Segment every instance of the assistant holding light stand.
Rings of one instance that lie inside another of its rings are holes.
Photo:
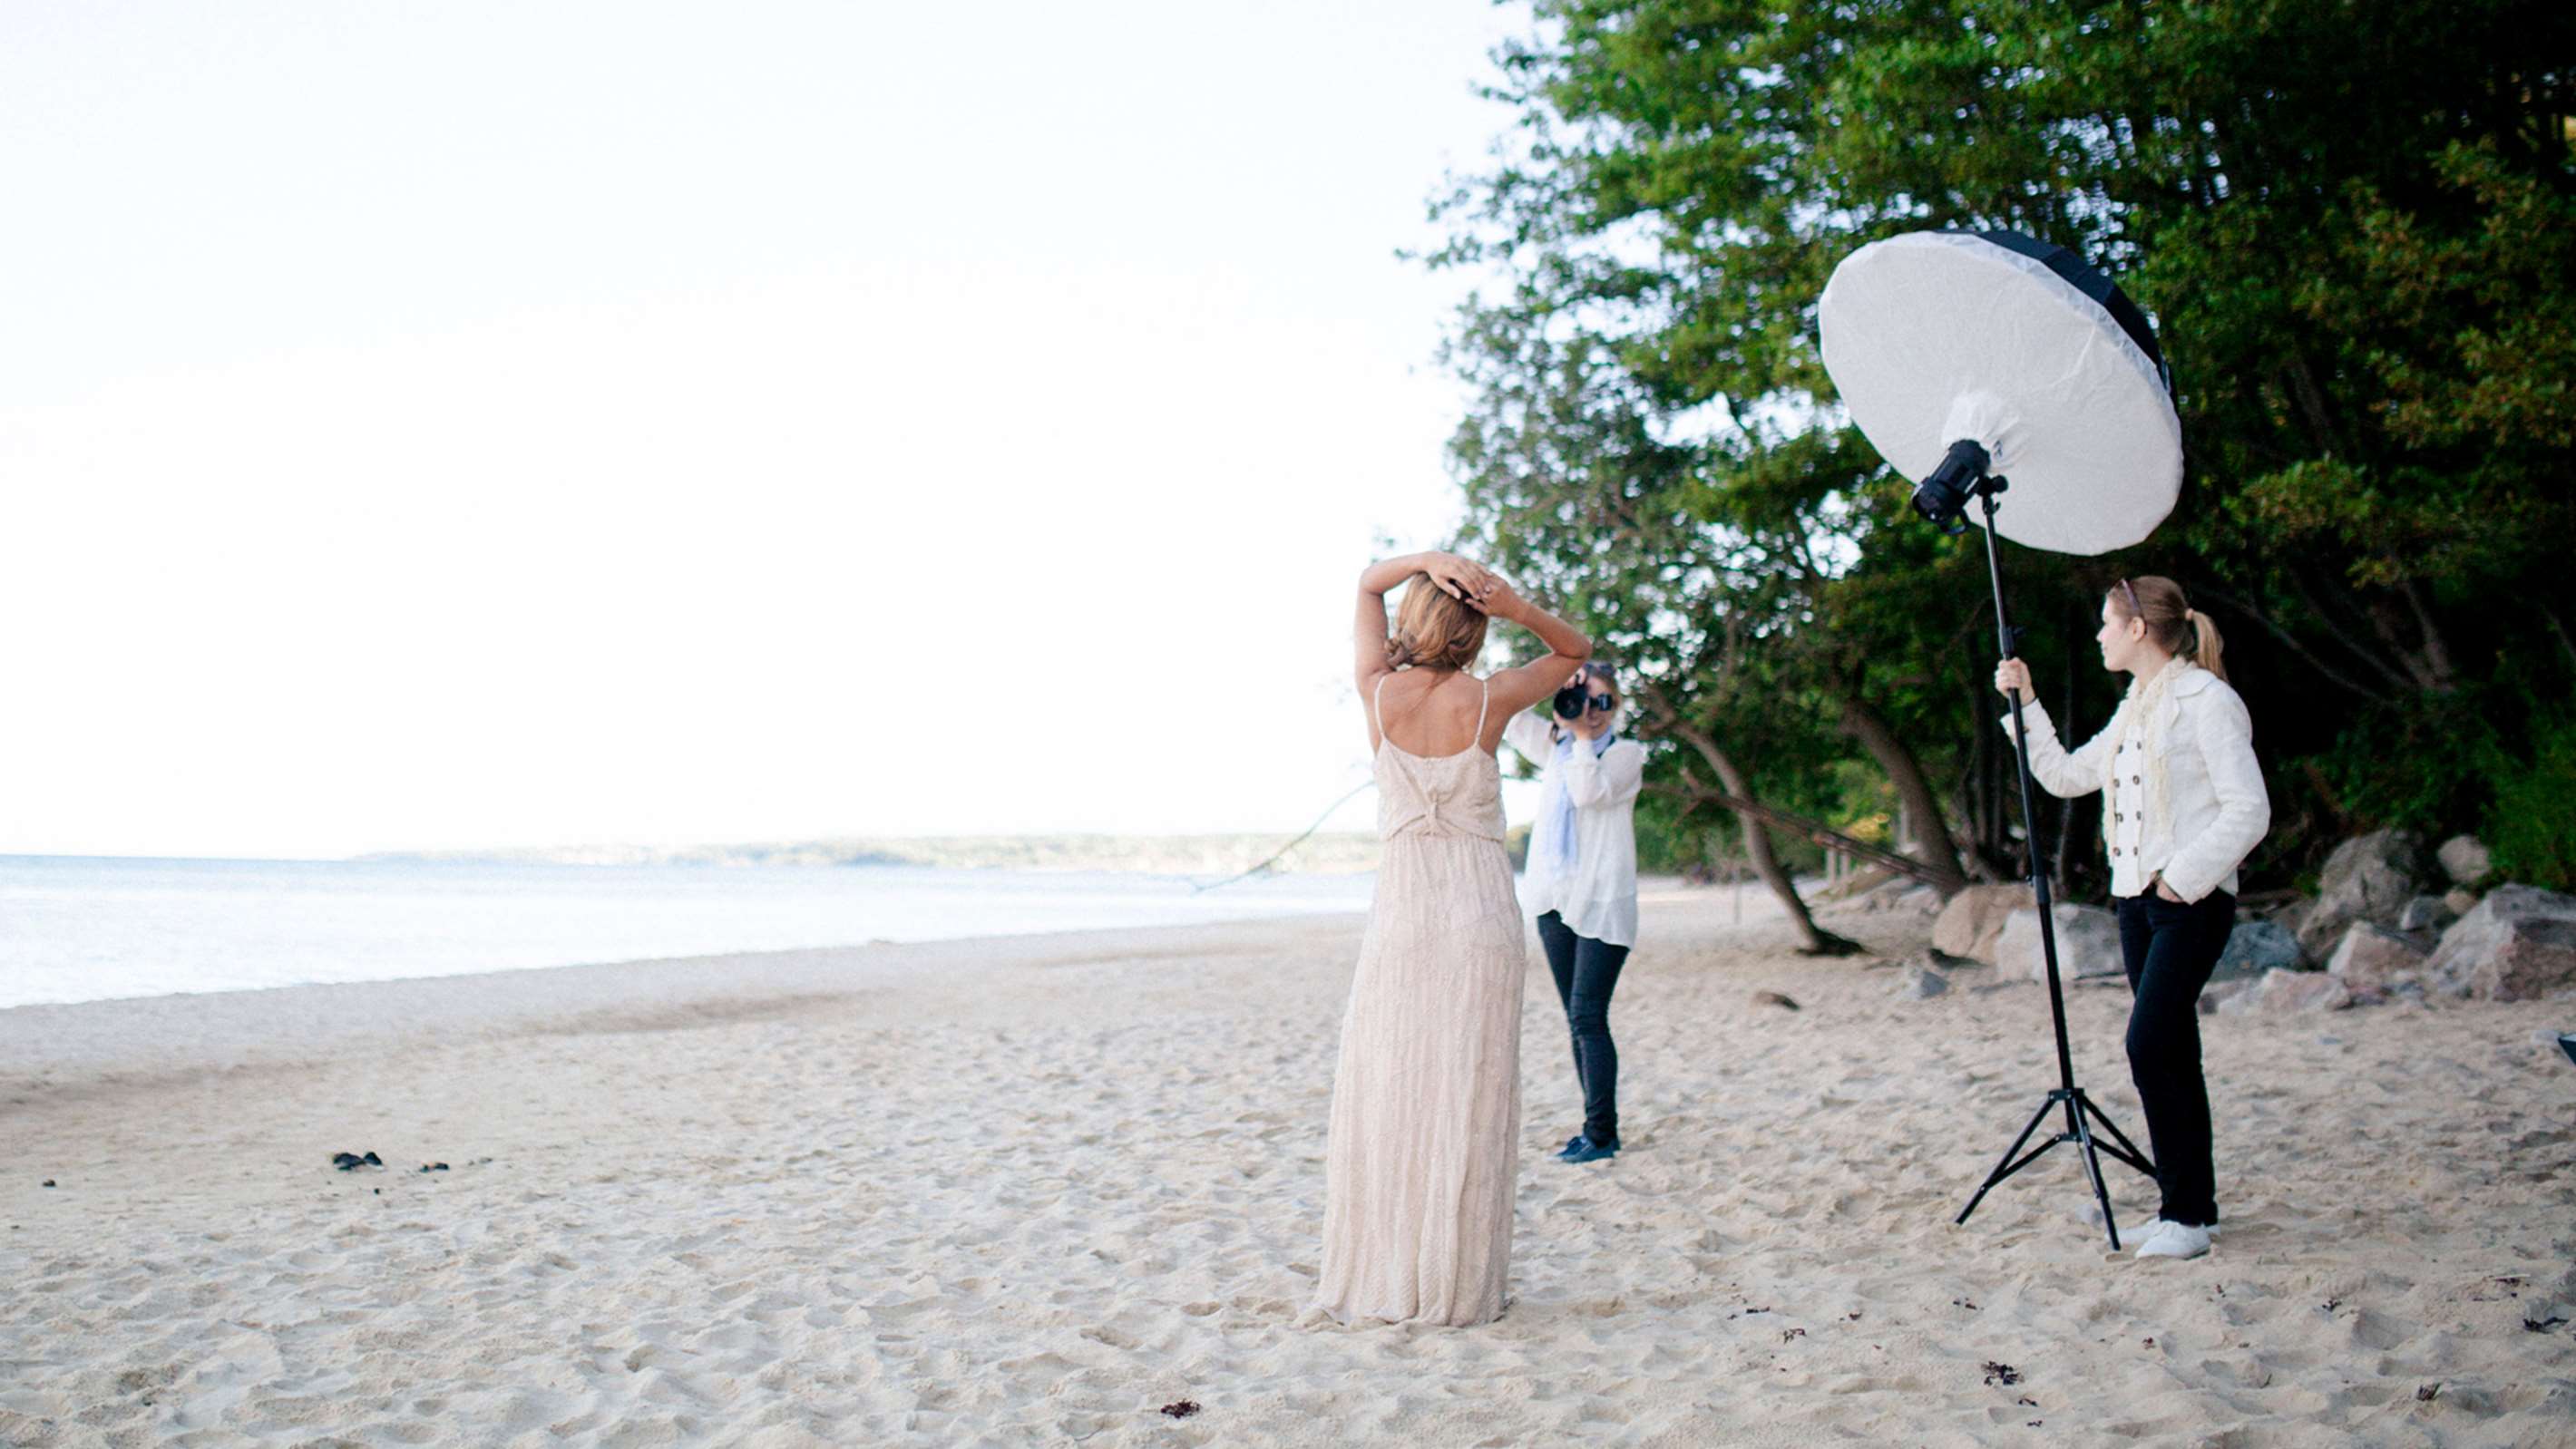
[[[2055,939],[2049,878],[2041,868],[2040,819],[2035,806],[2021,694],[2011,696],[2021,803],[2053,1023],[2060,1086],[2050,1092],[1955,1221],[1964,1224],[1990,1190],[2061,1143],[2077,1144],[2114,1252],[2122,1247],[2097,1156],[2104,1152],[2153,1178],[2155,1168],[2075,1083]],[[1985,543],[2001,658],[2016,658],[2016,634],[2006,615],[1994,526],[1996,495],[2008,489],[2007,479],[1986,473],[1986,450],[1971,441],[1954,442],[1946,461],[1916,494],[1916,508],[1955,533],[1966,527],[1954,521],[1964,493],[1972,493],[1980,500],[1985,520]],[[2063,1110],[2064,1127],[2026,1153],[2022,1150],[2052,1110]],[[2106,1140],[2095,1138],[2092,1123],[2097,1121]]]
[[[1861,247],[1837,265],[1818,304],[1821,355],[1852,421],[1897,474],[1921,481],[1912,504],[1927,520],[1953,533],[1965,531],[1972,502],[1981,500],[2000,652],[2015,657],[2015,635],[2006,619],[1995,535],[1999,527],[2026,548],[2093,556],[2133,547],[2151,535],[2177,502],[2184,471],[2180,421],[2155,331],[2142,310],[2076,252],[2011,231],[1926,231],[1888,236]],[[2063,1141],[2077,1144],[2115,1251],[2120,1243],[2097,1157],[2103,1153],[2151,1175],[2153,1166],[2075,1085],[2047,879],[2020,700],[2012,710],[2021,798],[2055,1034],[2059,1082],[1957,1219],[1963,1225],[1989,1190]],[[2024,1150],[2053,1109],[2063,1111],[2062,1127],[2037,1147]],[[1996,498],[2007,486],[1999,471],[2013,475],[2016,506],[1998,524]]]

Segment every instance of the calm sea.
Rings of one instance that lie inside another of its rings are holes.
[[[621,867],[403,862],[291,862],[0,856],[0,1007],[166,994],[429,976],[678,956],[1117,927],[1136,927],[1366,909],[1370,876],[1290,876],[1246,882],[1195,895],[1185,878],[1131,874],[944,870],[902,867]]]

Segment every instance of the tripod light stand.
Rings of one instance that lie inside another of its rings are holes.
[[[2113,1250],[2121,1249],[2118,1230],[2097,1156],[2104,1152],[2153,1178],[2155,1168],[2076,1083],[2066,1023],[2062,982],[2056,948],[2050,882],[2040,863],[2044,857],[2032,785],[2027,734],[2019,693],[2011,697],[2019,791],[2052,1020],[2059,1080],[1954,1221],[1963,1225],[1991,1189],[2063,1142],[2077,1144]],[[2008,622],[2001,580],[1994,523],[1997,494],[2007,490],[2006,479],[1982,474],[1972,487],[1985,515],[1985,547],[2001,658],[2016,658],[2016,632]],[[2063,1126],[2025,1154],[2023,1148],[2053,1110],[2063,1110]],[[2107,1140],[2097,1140],[2091,1128],[2097,1121]]]

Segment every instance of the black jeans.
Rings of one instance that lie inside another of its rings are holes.
[[[1585,1117],[1582,1135],[1598,1147],[1619,1146],[1616,1098],[1618,1058],[1607,1023],[1608,1005],[1630,948],[1579,936],[1564,924],[1559,913],[1550,910],[1535,921],[1569,1025],[1575,1065],[1584,1099]]]
[[[2162,1195],[2160,1217],[2205,1228],[2218,1222],[2214,1191],[2213,1134],[2200,1050],[2197,1001],[2233,929],[2235,897],[2217,891],[2190,905],[2167,901],[2150,893],[2115,900],[2126,972],[2135,996],[2125,1043],[2133,1078],[2142,1102]]]

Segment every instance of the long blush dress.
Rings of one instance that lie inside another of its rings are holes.
[[[1381,864],[1347,1009],[1330,1116],[1323,1253],[1315,1304],[1344,1323],[1367,1319],[1469,1326],[1493,1320],[1505,1307],[1520,1122],[1518,1053],[1525,968],[1524,928],[1505,847],[1497,758],[1482,746],[1484,709],[1470,748],[1441,758],[1412,755],[1385,738],[1383,714],[1374,698],[1381,742],[1374,763],[1380,798]]]

